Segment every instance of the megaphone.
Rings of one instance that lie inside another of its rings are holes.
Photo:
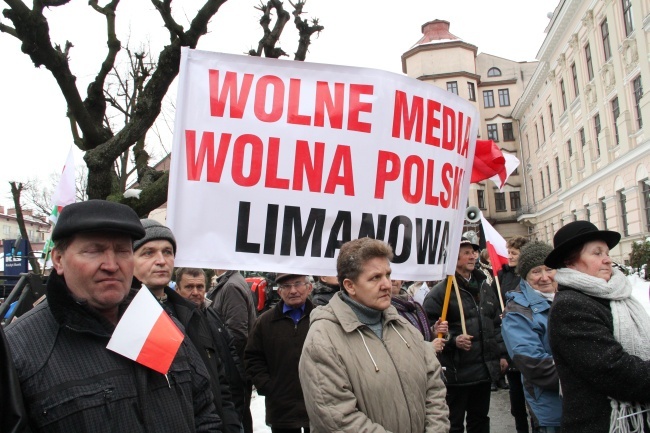
[[[476,223],[480,221],[480,212],[481,212],[479,208],[475,206],[471,206],[466,209],[465,214],[465,218],[467,222],[472,224]]]

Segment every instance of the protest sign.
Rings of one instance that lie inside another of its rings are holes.
[[[184,48],[182,52],[170,173],[167,222],[177,238],[176,266],[284,272],[317,275],[335,275],[337,253],[343,241],[368,236],[387,241],[394,248],[393,276],[413,280],[432,280],[454,271],[463,223],[479,119],[474,105],[436,86],[389,72],[368,69],[213,53]]]

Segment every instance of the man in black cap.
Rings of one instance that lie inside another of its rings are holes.
[[[145,233],[136,213],[128,206],[101,200],[93,200],[65,206],[51,235],[55,245],[52,253],[53,269],[47,284],[46,300],[6,328],[6,334],[19,377],[32,432],[72,431],[97,432],[219,432],[221,423],[215,411],[208,373],[195,347],[184,339],[166,376],[106,349],[117,323],[137,291],[131,290],[134,263],[132,242],[142,238]]]
[[[461,238],[455,276],[458,284],[467,333],[463,332],[458,298],[455,293],[451,294],[447,315],[450,339],[439,356],[441,364],[445,369],[447,392],[446,400],[449,407],[450,433],[462,433],[465,429],[465,417],[468,433],[482,433],[489,432],[489,412],[492,381],[496,381],[507,366],[505,358],[507,352],[501,336],[500,327],[500,305],[495,291],[487,284],[485,275],[475,268],[475,253],[480,247],[467,239]],[[423,305],[430,322],[434,323],[441,317],[446,289],[446,278],[433,287],[426,296]]]
[[[224,433],[240,433],[241,427],[241,419],[235,408],[218,347],[221,343],[213,337],[208,323],[195,304],[187,300],[169,287],[173,272],[176,249],[176,240],[171,230],[154,219],[142,219],[141,223],[145,231],[145,236],[134,242],[134,275],[158,300],[169,315],[177,319],[183,326],[186,334],[198,350],[210,375],[214,403],[218,414],[222,420]]]
[[[309,315],[314,306],[308,298],[312,290],[312,284],[307,276],[292,274],[278,274],[276,281],[281,301],[258,318],[250,334],[245,351],[245,363],[247,372],[260,395],[266,396],[266,423],[270,426],[273,433],[298,433],[303,429],[305,433],[309,433],[309,419],[306,409],[298,371],[298,366],[302,350],[309,328]]]

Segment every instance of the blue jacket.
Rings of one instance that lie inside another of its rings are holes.
[[[502,324],[502,335],[508,352],[516,367],[522,374],[525,397],[542,427],[560,426],[562,415],[562,403],[559,394],[559,381],[552,355],[548,332],[548,318],[550,307],[550,303],[530,286],[523,278],[519,286],[519,290],[507,293],[507,303]]]

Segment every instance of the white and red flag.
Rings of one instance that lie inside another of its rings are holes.
[[[506,264],[508,264],[508,253],[506,245],[506,241],[485,218],[481,211],[481,222],[483,230],[484,239],[485,239],[494,276],[497,277],[497,272]]]
[[[136,295],[118,323],[107,346],[108,349],[137,362],[162,374],[166,374],[184,338],[184,334],[175,324],[147,288],[143,286]]]
[[[489,178],[498,186],[499,190],[500,190],[505,186],[506,182],[509,177],[516,169],[519,166],[520,162],[516,156],[508,153],[502,153],[505,160],[505,164],[501,170],[495,175]]]
[[[66,205],[76,202],[75,168],[73,150],[73,148],[71,147],[58,184],[52,196],[52,212],[49,218],[55,225],[56,223],[60,212]]]

